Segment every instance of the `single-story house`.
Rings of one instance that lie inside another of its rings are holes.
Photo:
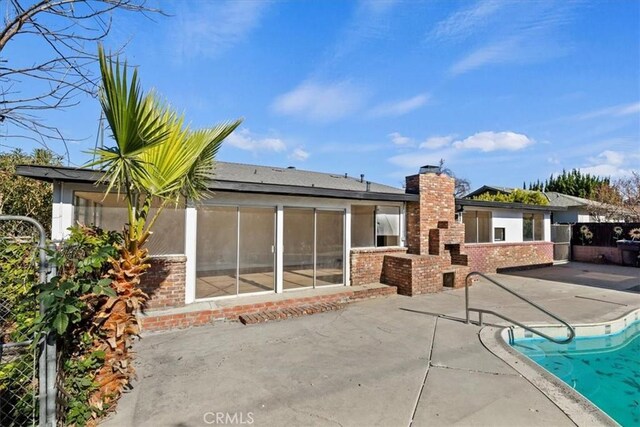
[[[593,207],[600,204],[588,199],[556,192],[541,192],[549,200],[549,206],[553,207],[566,208],[563,210],[554,210],[552,216],[552,223],[557,224],[569,224],[589,222],[606,222],[608,220],[602,216],[593,213]],[[465,197],[471,199],[476,196],[487,193],[492,195],[499,194],[510,194],[515,189],[510,187],[490,186],[485,185],[467,194]]]
[[[440,291],[445,286],[461,287],[469,271],[493,272],[502,269],[553,263],[553,244],[550,238],[551,213],[565,210],[558,207],[489,202],[454,198],[454,180],[432,167],[423,167],[418,174],[407,177],[405,188],[397,188],[342,174],[321,173],[287,168],[216,162],[215,178],[208,183],[213,196],[196,205],[188,200],[174,209],[167,209],[156,224],[149,248],[153,257],[152,268],[141,285],[150,294],[149,309],[162,309],[200,302],[266,293],[284,293],[304,289],[383,283],[396,286],[400,294],[410,295]],[[52,240],[63,240],[75,221],[119,230],[126,221],[124,202],[115,193],[104,197],[101,172],[87,169],[30,165],[17,167],[19,175],[53,183],[54,192],[52,226]]]

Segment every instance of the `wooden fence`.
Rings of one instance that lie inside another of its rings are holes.
[[[593,246],[616,247],[616,240],[632,240],[631,231],[635,230],[640,234],[640,223],[576,223],[572,228],[572,245],[581,246]],[[640,237],[635,239],[640,240]]]

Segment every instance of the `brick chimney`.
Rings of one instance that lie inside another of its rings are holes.
[[[406,177],[406,193],[419,194],[419,202],[408,202],[407,207],[407,233],[408,253],[421,255],[432,253],[429,248],[430,229],[448,228],[455,223],[455,199],[454,195],[455,185],[455,179],[440,173],[438,166],[423,166],[419,174]]]

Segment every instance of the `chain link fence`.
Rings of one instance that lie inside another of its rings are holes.
[[[50,403],[47,371],[53,369],[48,375],[55,375],[55,365],[47,364],[47,354],[48,346],[44,343],[34,343],[32,327],[40,309],[37,300],[35,285],[46,280],[46,255],[44,251],[44,231],[39,223],[26,217],[0,216],[0,426],[14,427],[55,425],[55,410],[50,414],[50,408],[55,399]],[[55,360],[55,346],[49,358]]]

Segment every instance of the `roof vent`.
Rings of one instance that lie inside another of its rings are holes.
[[[439,166],[431,165],[426,165],[421,167],[419,173],[422,174],[432,173],[436,173],[436,174],[441,172],[441,168]]]
[[[287,169],[291,170],[295,170],[297,168],[294,166],[288,166]]]
[[[363,183],[364,181],[364,176],[365,176],[364,174],[360,174],[360,182]]]

